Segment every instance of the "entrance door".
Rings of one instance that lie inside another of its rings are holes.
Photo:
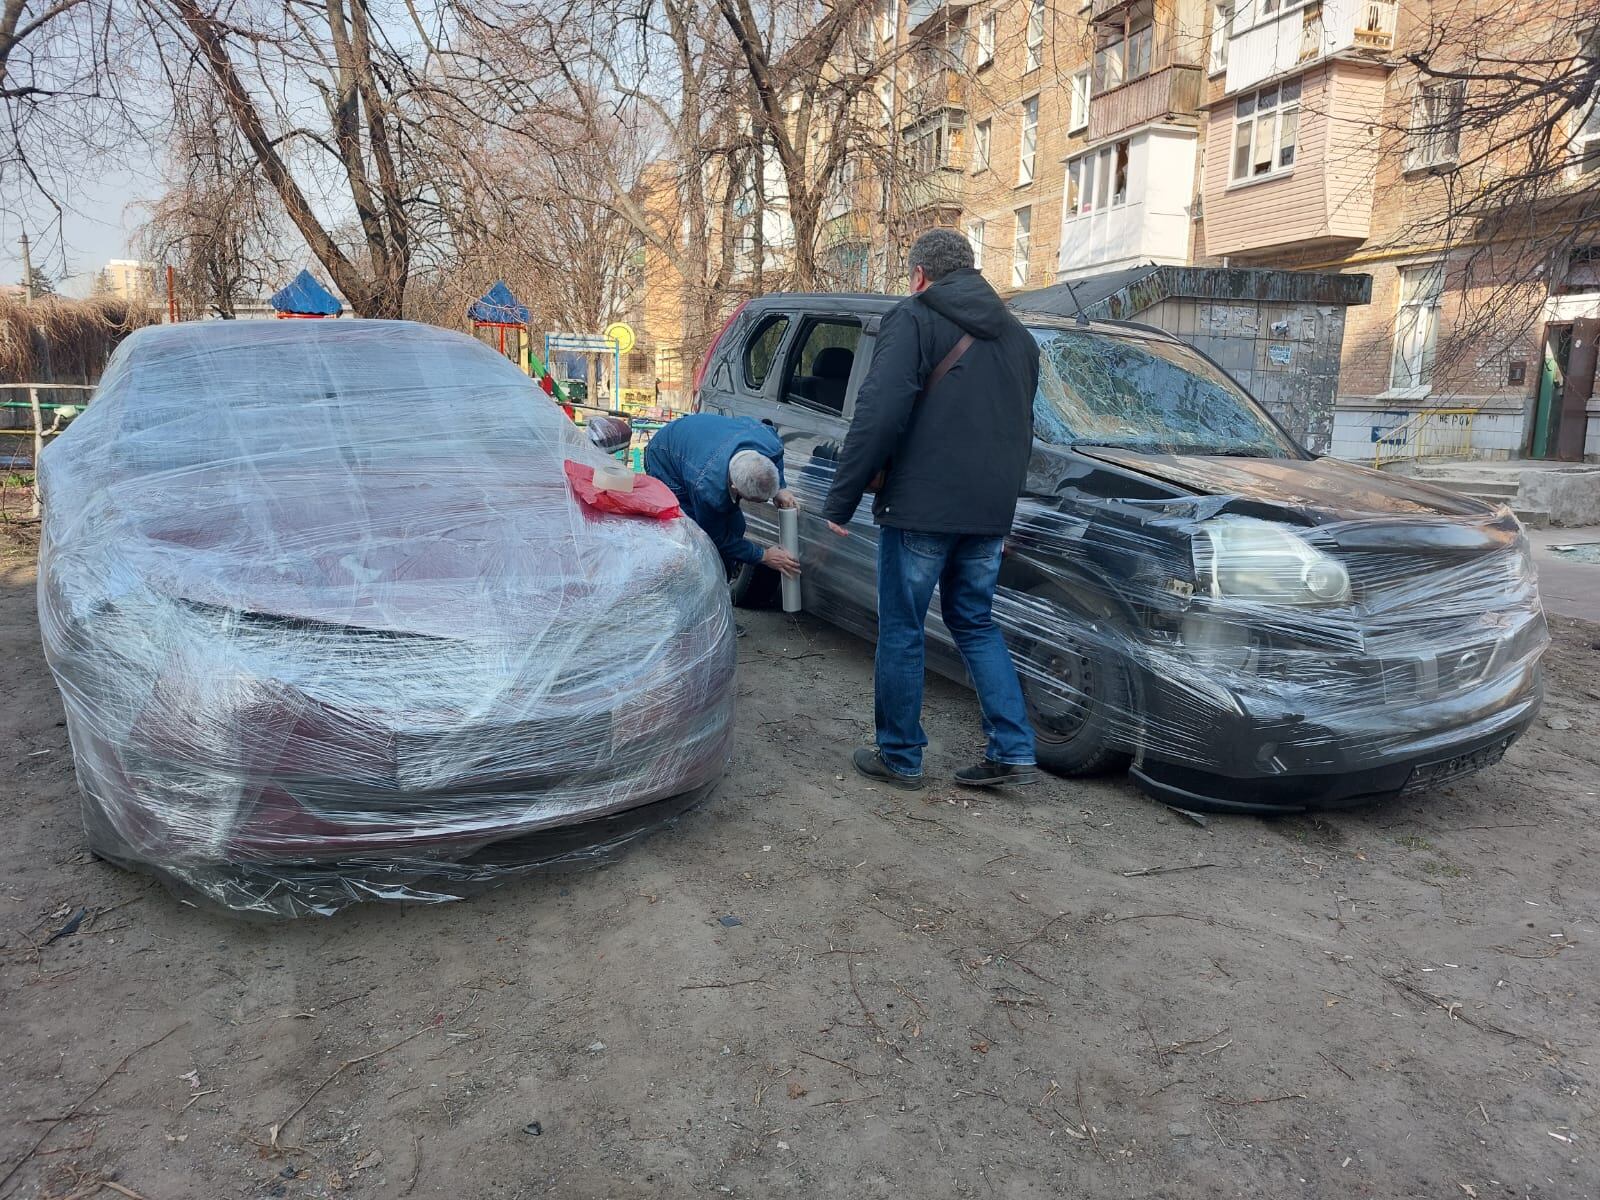
[[[1565,388],[1567,367],[1571,350],[1573,328],[1571,324],[1552,325],[1546,327],[1542,366],[1535,408],[1533,433],[1530,448],[1530,456],[1537,459],[1555,458]]]

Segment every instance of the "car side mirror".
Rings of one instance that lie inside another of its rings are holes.
[[[589,439],[598,448],[609,455],[628,448],[631,444],[633,433],[631,422],[623,417],[603,415],[597,415],[589,418],[586,424]]]

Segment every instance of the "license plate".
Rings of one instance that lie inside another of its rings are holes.
[[[1406,794],[1431,789],[1447,782],[1491,766],[1500,762],[1514,738],[1508,736],[1480,749],[1414,768],[1401,793]]]

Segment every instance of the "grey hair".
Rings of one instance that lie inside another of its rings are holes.
[[[778,491],[780,486],[778,470],[772,460],[757,451],[743,450],[733,455],[729,463],[729,481],[741,497],[759,502],[769,501]]]
[[[975,261],[972,246],[963,235],[951,229],[935,228],[920,235],[912,246],[909,257],[909,266],[913,269],[921,267],[927,279],[932,283],[958,269],[973,268]]]

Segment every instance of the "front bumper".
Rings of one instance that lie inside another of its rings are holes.
[[[1165,756],[1151,746],[1130,772],[1145,791],[1174,806],[1208,811],[1267,814],[1357,806],[1439,787],[1453,779],[1494,764],[1531,723],[1542,700],[1542,675],[1536,659],[1466,694],[1429,706],[1400,711],[1377,704],[1360,711],[1257,719],[1248,709],[1231,713],[1215,712],[1210,754],[1203,760]]]

